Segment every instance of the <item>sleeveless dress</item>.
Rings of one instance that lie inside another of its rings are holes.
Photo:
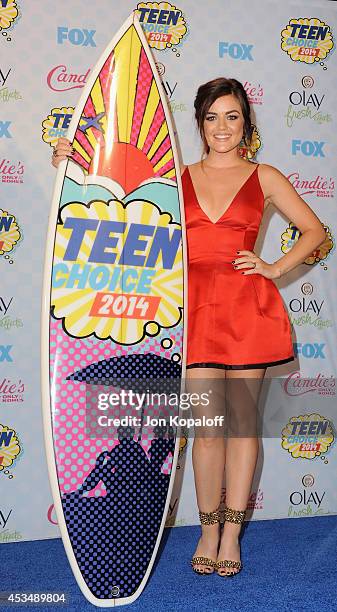
[[[285,363],[295,359],[291,334],[290,321],[280,293],[273,281],[257,273],[248,275],[241,274],[243,268],[235,270],[232,261],[239,256],[237,250],[249,250],[253,252],[264,209],[264,198],[258,175],[258,163],[254,170],[239,190],[226,210],[216,222],[212,222],[199,205],[188,166],[184,170],[182,178],[185,212],[187,244],[188,276],[187,368],[198,367],[215,367],[229,369],[261,368]]]

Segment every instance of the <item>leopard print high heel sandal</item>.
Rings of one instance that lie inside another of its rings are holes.
[[[233,568],[238,570],[237,572],[233,572],[224,574],[217,572],[219,576],[224,577],[231,577],[237,574],[241,571],[242,567],[242,561],[236,561],[230,560],[224,559],[226,560],[217,561],[216,564],[215,569],[218,570],[221,568]],[[243,523],[246,515],[246,510],[242,511],[232,509],[226,506],[224,510],[224,520],[232,523],[241,524]]]
[[[216,568],[216,560],[203,556],[196,556],[191,559],[192,570],[200,575],[208,575],[214,573],[214,569]],[[201,524],[212,525],[220,522],[219,511],[218,509],[215,511],[206,513],[199,511],[199,517]],[[201,565],[212,569],[212,571],[201,571],[193,566],[199,566]]]

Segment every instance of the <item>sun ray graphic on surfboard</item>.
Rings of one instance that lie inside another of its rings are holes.
[[[97,78],[84,108],[83,115],[86,119],[76,130],[73,145],[76,151],[73,158],[83,169],[91,174],[108,176],[113,167],[113,179],[124,186],[126,194],[146,179],[154,177],[175,179],[176,175],[171,142],[162,102],[153,71],[138,34],[130,26],[107,59],[102,70]],[[133,172],[125,177],[126,157],[128,167],[133,167]]]

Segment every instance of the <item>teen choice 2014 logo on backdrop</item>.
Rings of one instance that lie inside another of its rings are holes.
[[[160,51],[171,49],[175,51],[177,46],[181,44],[183,40],[186,36],[188,31],[184,15],[180,9],[174,5],[167,2],[140,2],[137,6],[137,15],[145,33],[150,47],[154,48]]]
[[[22,233],[17,221],[14,215],[7,212],[7,211],[0,209],[0,261],[2,257],[10,263],[14,263],[11,257],[12,250],[13,251],[22,238]]]
[[[13,468],[15,462],[18,458],[22,451],[22,448],[17,434],[15,430],[10,427],[0,424],[0,474],[9,475],[9,477],[13,477],[10,472],[11,468]]]
[[[291,19],[286,27],[281,33],[281,48],[290,56],[293,61],[303,62],[307,64],[312,64],[316,62],[321,62],[326,59],[328,55],[334,47],[333,37],[329,25],[317,18],[301,18],[297,19]]]
[[[48,116],[42,123],[43,130],[42,135],[42,140],[54,148],[57,142],[60,137],[65,137],[72,117],[74,112],[74,107],[58,107],[52,109],[50,114]]]
[[[74,112],[74,107],[58,107],[51,109],[51,112],[48,116],[42,123],[42,140],[53,147],[57,144],[58,139],[61,137],[66,137],[67,132]],[[105,113],[99,113],[97,116],[89,117],[82,116],[80,120],[79,128],[84,134],[88,128],[96,128],[100,133],[102,130],[102,121],[104,121]]]
[[[13,28],[21,16],[20,8],[15,0],[0,0],[0,32],[3,37],[8,41],[12,40],[11,39],[10,33]]]
[[[162,328],[174,327],[180,322],[182,310],[182,263],[181,226],[173,220],[170,213],[162,213],[156,205],[149,201],[133,199],[126,204],[118,199],[112,199],[107,202],[95,200],[86,205],[76,202],[67,203],[60,211],[56,235],[51,298],[52,314],[54,318],[61,319],[65,332],[72,337],[82,338],[94,335],[100,339],[110,339],[121,344],[129,345],[138,343],[146,336],[156,336]],[[167,189],[167,185],[158,183],[157,191]]]
[[[318,457],[326,458],[324,457],[330,450],[335,441],[335,432],[332,422],[328,419],[316,413],[291,417],[286,426],[282,431],[282,448],[288,451],[293,458],[300,458],[312,460]]]
[[[326,237],[322,244],[318,246],[314,252],[309,255],[303,263],[309,265],[313,265],[320,262],[323,267],[326,259],[327,259],[331,252],[335,250],[335,246],[331,231],[328,226],[323,225],[326,233]],[[285,253],[289,252],[299,238],[301,234],[300,230],[291,222],[290,222],[285,232],[282,233],[281,238],[282,242],[281,247],[281,251]]]

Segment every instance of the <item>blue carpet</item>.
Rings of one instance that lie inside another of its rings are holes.
[[[301,612],[321,609],[325,612],[337,612],[337,566],[336,562],[337,516],[327,516],[314,518],[255,521],[247,524],[241,546],[244,569],[240,574],[227,580],[216,575],[200,576],[193,573],[189,561],[193,554],[200,531],[200,527],[182,527],[165,530],[158,558],[148,583],[140,598],[134,604],[119,607],[120,610],[168,612],[219,612],[237,610],[244,612],[284,612],[290,610]],[[41,606],[1,606],[1,610],[9,611],[26,608],[32,612],[46,610],[58,610],[66,612],[100,610],[84,599],[74,580],[60,539],[1,545],[1,591],[36,592],[63,592],[67,594],[69,603],[65,605]]]

